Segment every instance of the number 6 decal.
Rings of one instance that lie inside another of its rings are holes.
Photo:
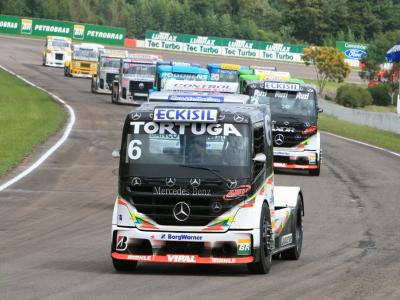
[[[129,143],[128,148],[128,155],[130,159],[135,160],[139,159],[141,157],[142,153],[142,151],[140,147],[142,144],[143,143],[139,140],[133,140]]]

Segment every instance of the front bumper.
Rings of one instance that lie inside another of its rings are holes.
[[[210,264],[244,264],[253,262],[257,251],[254,246],[259,241],[252,238],[259,236],[259,230],[255,229],[246,231],[228,231],[224,233],[188,233],[166,232],[142,231],[136,228],[124,228],[113,225],[112,258],[120,260],[143,261],[150,262],[173,263]]]
[[[310,170],[318,168],[320,157],[319,153],[315,150],[295,151],[282,150],[278,148],[274,148],[274,161],[273,165],[275,168],[296,169]]]
[[[71,74],[73,77],[84,78],[92,78],[92,76],[97,72],[95,71],[84,70],[78,69],[73,69],[71,70]]]
[[[119,97],[118,101],[119,103],[135,105],[135,106],[139,106],[143,104],[146,101],[144,100],[140,100],[133,98],[135,97],[129,96],[127,98]]]
[[[54,67],[58,67],[63,68],[64,66],[64,61],[55,61],[47,60],[45,63],[46,66]]]

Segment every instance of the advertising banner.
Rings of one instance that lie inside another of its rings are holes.
[[[221,49],[222,40],[221,38],[213,37],[202,36],[188,35],[183,35],[184,51],[195,53],[199,53],[217,55],[222,55],[222,47]]]
[[[339,51],[344,53],[346,61],[352,66],[359,66],[359,60],[367,56],[367,52],[366,51],[368,47],[368,44],[350,42],[342,41],[336,41],[336,47]]]
[[[19,17],[9,16],[4,15],[0,15],[0,33],[17,34],[19,34],[21,26],[20,19]]]
[[[233,39],[223,38],[221,39],[222,45],[222,55],[227,56],[243,57],[250,58],[259,58],[259,42],[257,41],[247,40]]]
[[[284,61],[295,62],[302,62],[302,55],[303,49],[307,46],[303,45],[297,45],[277,43],[264,42],[260,42],[261,48],[260,54],[260,58],[264,59]]]
[[[185,51],[183,41],[183,35],[181,34],[172,33],[155,31],[146,31],[145,40],[145,47],[150,48],[162,49],[176,51]]]

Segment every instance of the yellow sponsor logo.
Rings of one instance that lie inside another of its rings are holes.
[[[236,71],[240,70],[241,66],[236,64],[221,64],[221,69],[230,70],[236,70]]]
[[[84,25],[76,24],[74,26],[73,34],[73,38],[76,39],[83,39],[84,37],[85,26]]]

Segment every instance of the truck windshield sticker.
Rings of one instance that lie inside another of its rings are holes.
[[[209,81],[193,81],[175,80],[171,79],[166,81],[163,88],[164,90],[173,91],[186,91],[209,92],[232,93],[237,93],[239,84],[236,82]]]
[[[217,123],[218,117],[218,109],[203,109],[199,108],[195,109],[177,108],[154,108],[154,120],[161,122],[172,122],[170,121],[179,122],[188,122],[209,123]]]
[[[223,103],[224,101],[224,97],[220,96],[202,95],[170,95],[169,97],[168,95],[168,100],[172,101],[187,102],[208,102]]]
[[[264,84],[264,88],[268,90],[272,90],[291,91],[298,91],[300,90],[300,86],[299,84],[283,82],[272,82],[266,81]]]

